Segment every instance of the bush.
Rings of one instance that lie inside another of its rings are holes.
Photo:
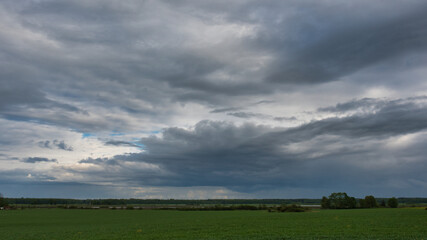
[[[310,210],[309,208],[304,207],[297,205],[294,204],[290,205],[283,205],[277,208],[277,211],[280,212],[304,212]]]

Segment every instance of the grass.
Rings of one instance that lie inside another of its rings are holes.
[[[318,210],[302,213],[269,213],[265,211],[185,211],[163,210],[77,210],[55,209],[39,209],[8,211],[0,211],[0,239],[4,240],[13,239],[323,239],[427,239],[427,210],[421,209],[401,208],[403,209],[366,209],[344,210]]]

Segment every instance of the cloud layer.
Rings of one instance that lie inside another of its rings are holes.
[[[427,179],[421,176],[426,167],[424,146],[427,117],[426,112],[427,87],[426,82],[427,19],[425,13],[427,6],[424,1],[390,1],[387,5],[380,1],[263,1],[120,1],[11,1],[0,2],[0,153],[0,183],[7,195],[25,195],[32,183],[46,196],[66,196],[55,191],[63,186],[89,194],[93,186],[104,186],[96,193],[100,196],[135,197],[175,197],[191,198],[208,197],[316,197],[340,190],[362,195],[369,194],[388,196],[427,196]]]

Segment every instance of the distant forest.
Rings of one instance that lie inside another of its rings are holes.
[[[165,205],[225,205],[259,204],[261,205],[266,204],[278,204],[276,205],[289,204],[314,205],[321,205],[321,199],[243,199],[218,199],[196,200],[190,200],[170,199],[166,200],[158,199],[86,199],[82,200],[78,199],[43,198],[6,198],[7,203],[14,205],[18,204],[33,205],[93,205],[97,206],[106,205]],[[416,204],[427,204],[427,198],[398,198],[399,204],[407,205]],[[375,198],[379,202],[383,200],[387,201],[388,198]]]

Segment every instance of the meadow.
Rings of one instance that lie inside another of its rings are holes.
[[[422,208],[378,208],[376,209],[325,210],[314,210],[302,213],[285,213],[261,211],[193,211],[161,210],[110,210],[104,209],[94,210],[72,209],[32,209],[0,211],[0,239],[4,240],[21,239],[327,239],[427,239],[427,211]]]

